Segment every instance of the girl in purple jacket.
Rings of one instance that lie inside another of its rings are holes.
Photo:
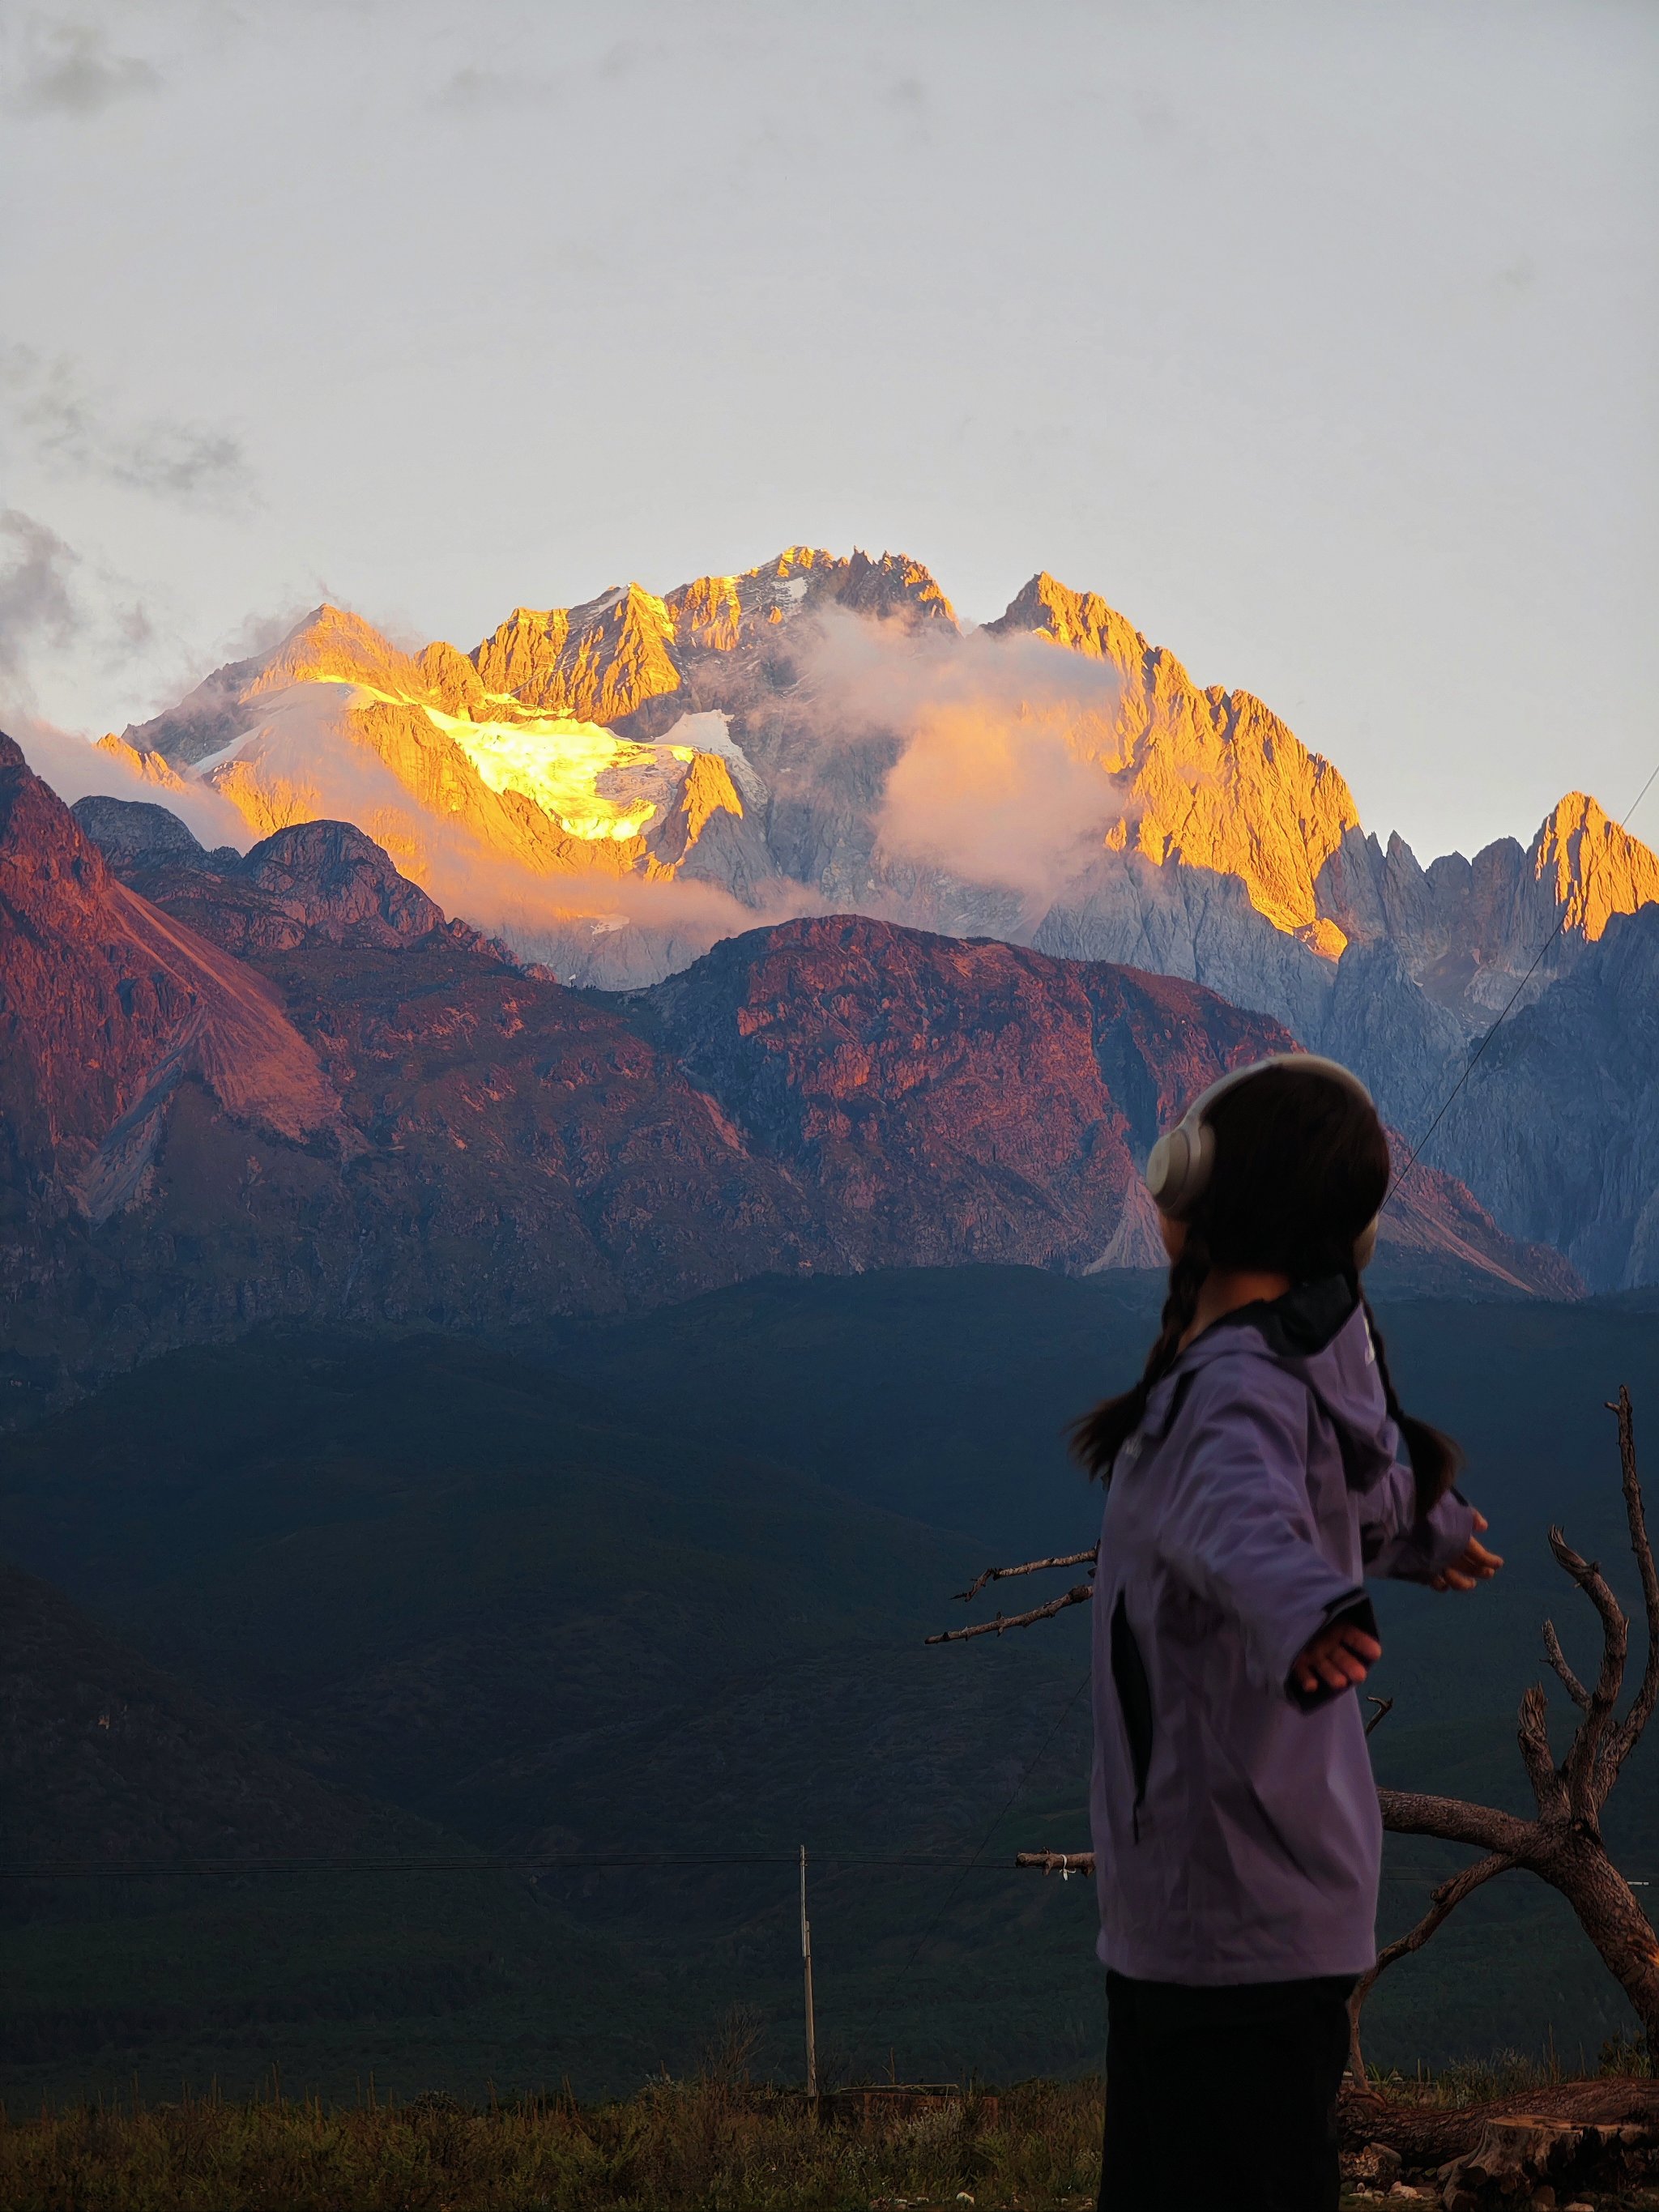
[[[1360,1283],[1389,1178],[1389,1144],[1367,1091],[1336,1063],[1297,1054],[1235,1072],[1206,1091],[1153,1150],[1146,1175],[1172,1264],[1162,1328],[1139,1383],[1077,1424],[1076,1450],[1108,1486],[1094,1597],[1094,1763],[1091,1807],[1109,2001],[1107,2122],[1100,2203],[1109,2212],[1334,2212],[1340,2197],[1334,2108],[1347,2047],[1347,1997],[1374,1959],[1381,1822],[1356,1689],[1382,1653],[1364,1577],[1385,1574],[1466,1591],[1502,1563],[1478,1540],[1487,1522],[1451,1488],[1461,1455],[1449,1439],[1400,1408]]]

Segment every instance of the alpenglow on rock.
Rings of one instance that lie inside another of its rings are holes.
[[[237,1334],[268,1318],[474,1329],[667,1302],[757,1274],[994,1261],[1079,1273],[1149,1261],[1158,1245],[1138,1163],[1160,1117],[1229,1066],[1289,1046],[1281,1026],[1188,982],[921,933],[863,917],[811,917],[733,937],[650,993],[607,1000],[525,969],[438,908],[350,825],[317,823],[278,832],[233,864],[172,842],[112,866],[12,745],[0,739],[0,1071],[4,1079],[0,1195],[14,1228],[7,1260],[21,1318],[0,1351],[1,1422],[170,1345]],[[1466,1189],[1430,1175],[1388,1224],[1389,1257],[1450,1285],[1571,1295],[1577,1281],[1558,1254],[1507,1238]]]
[[[1070,958],[1103,959],[1197,981],[1358,1067],[1397,1127],[1422,1133],[1503,1008],[1551,991],[1615,920],[1659,898],[1659,860],[1583,793],[1568,794],[1524,848],[1510,837],[1421,866],[1403,842],[1365,832],[1344,777],[1251,694],[1200,685],[1101,598],[1037,574],[994,623],[963,632],[938,582],[915,560],[793,548],[744,574],[704,576],[659,597],[633,582],[571,607],[519,608],[468,653],[445,641],[405,654],[354,614],[320,607],[270,653],[218,670],[175,708],[106,743],[158,788],[204,779],[236,805],[259,838],[315,818],[355,823],[441,904],[569,982],[619,989],[650,986],[733,933],[801,914],[856,912],[953,935],[994,937]],[[1451,1121],[1434,1136],[1438,1164],[1469,1174]]]

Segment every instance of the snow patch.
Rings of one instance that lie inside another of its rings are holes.
[[[765,784],[741,747],[730,735],[730,715],[720,710],[713,709],[682,715],[659,742],[665,747],[690,749],[720,757],[731,765],[735,781],[744,800],[758,803],[765,797]]]
[[[224,746],[203,758],[185,771],[187,780],[206,780],[214,769],[236,757],[244,749],[252,737],[258,733],[259,726],[256,724],[239,735]]]

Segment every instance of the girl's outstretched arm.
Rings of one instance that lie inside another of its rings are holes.
[[[1474,1541],[1487,1521],[1454,1491],[1448,1491],[1425,1517],[1418,1515],[1414,1478],[1409,1467],[1396,1462],[1360,1500],[1362,1542],[1369,1576],[1419,1581],[1437,1589],[1468,1589],[1496,1571],[1502,1559]]]
[[[1322,1701],[1359,1680],[1336,1655],[1340,1648],[1362,1671],[1365,1663],[1349,1632],[1376,1650],[1374,1618],[1364,1589],[1321,1548],[1307,1486],[1307,1393],[1300,1381],[1247,1352],[1212,1361],[1194,1376],[1187,1398],[1178,1456],[1159,1467],[1158,1547],[1182,1580],[1216,1605],[1234,1623],[1248,1671],[1262,1686],[1301,1704]],[[1328,1654],[1331,1672],[1317,1666],[1311,1686],[1294,1670],[1316,1642],[1340,1631]]]
[[[1462,1592],[1474,1589],[1480,1581],[1490,1579],[1504,1564],[1503,1558],[1483,1545],[1478,1539],[1490,1526],[1486,1517],[1477,1510],[1474,1512],[1473,1532],[1462,1553],[1430,1577],[1430,1587],[1437,1590],[1455,1589]]]

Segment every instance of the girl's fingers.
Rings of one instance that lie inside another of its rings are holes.
[[[1365,1680],[1370,1664],[1381,1656],[1382,1648],[1377,1639],[1354,1626],[1346,1626],[1323,1632],[1298,1657],[1292,1670],[1297,1688],[1305,1692],[1314,1692],[1322,1686],[1334,1691],[1342,1691]]]
[[[1490,1525],[1486,1517],[1476,1509],[1474,1514],[1474,1527],[1477,1534],[1485,1532]]]

